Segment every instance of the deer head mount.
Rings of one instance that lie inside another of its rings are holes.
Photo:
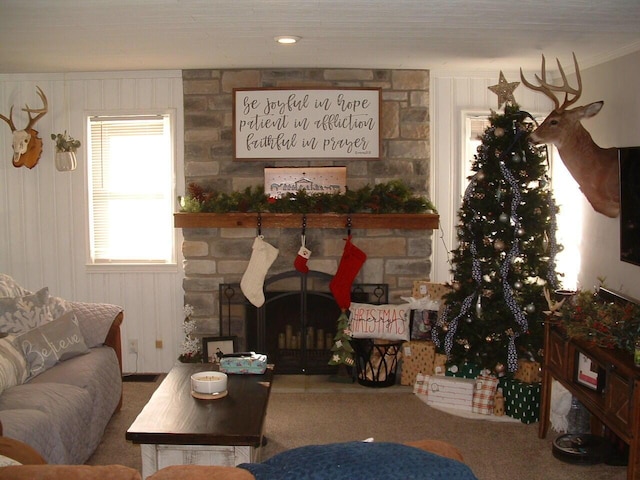
[[[566,109],[578,100],[582,92],[582,83],[578,63],[573,54],[577,83],[577,88],[570,87],[560,61],[556,59],[562,80],[562,85],[555,85],[547,82],[545,59],[543,54],[542,59],[541,76],[535,75],[538,85],[527,82],[520,68],[521,81],[530,89],[541,92],[554,102],[555,108],[530,136],[531,140],[538,143],[550,143],[556,146],[563,162],[580,187],[581,190],[596,212],[612,218],[618,217],[620,209],[618,159],[618,148],[602,148],[595,144],[590,134],[581,124],[581,120],[596,115],[604,105],[602,101],[571,109]],[[562,105],[555,92],[565,93]]]
[[[12,147],[14,152],[12,162],[15,168],[25,166],[30,169],[34,167],[38,162],[42,153],[42,139],[38,137],[38,132],[32,128],[38,120],[48,112],[48,102],[46,97],[40,88],[36,86],[37,92],[43,103],[43,107],[39,109],[32,109],[27,105],[21,110],[28,113],[29,121],[26,127],[21,130],[17,130],[12,119],[13,107],[11,107],[8,118],[0,113],[0,118],[6,122],[11,129],[13,136]]]

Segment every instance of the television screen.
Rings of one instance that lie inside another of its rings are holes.
[[[640,147],[626,147],[619,149],[620,187],[620,201],[621,205],[620,222],[620,260],[640,266]]]

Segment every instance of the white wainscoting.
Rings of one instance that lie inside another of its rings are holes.
[[[94,269],[88,266],[88,233],[85,141],[78,155],[78,168],[72,172],[57,172],[54,163],[54,144],[49,134],[67,131],[77,138],[86,139],[85,112],[134,113],[146,109],[175,109],[177,140],[175,147],[177,192],[184,192],[183,153],[183,100],[182,75],[180,71],[146,71],[142,72],[101,72],[97,73],[0,75],[0,113],[8,116],[10,107],[14,104],[13,119],[17,129],[25,127],[28,119],[22,109],[26,103],[32,108],[40,108],[41,101],[36,92],[36,85],[40,87],[48,98],[49,112],[34,125],[43,140],[44,148],[38,165],[31,170],[13,167],[11,163],[11,133],[5,121],[0,126],[0,272],[9,274],[31,291],[48,285],[52,295],[80,301],[106,302],[121,305],[126,312],[122,330],[124,370],[128,372],[167,372],[175,362],[182,339],[183,299],[180,247],[182,240],[181,231],[176,231],[177,265],[157,267],[116,267]],[[127,346],[130,339],[138,340],[138,355],[129,354]],[[164,348],[156,349],[156,340],[161,340]]]

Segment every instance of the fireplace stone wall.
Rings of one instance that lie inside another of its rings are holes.
[[[236,70],[204,69],[183,71],[184,101],[185,184],[196,183],[206,188],[227,192],[242,190],[249,186],[262,185],[264,167],[307,166],[347,166],[347,187],[354,189],[399,178],[415,189],[416,193],[429,196],[428,187],[430,162],[429,74],[427,70],[335,69],[252,69]],[[333,87],[380,87],[382,91],[381,119],[382,129],[382,158],[378,160],[233,161],[232,108],[232,88],[279,87]],[[221,334],[218,315],[218,290],[221,283],[239,282],[247,266],[256,230],[244,228],[184,228],[183,232],[184,282],[185,302],[194,306],[199,332],[209,335]],[[360,283],[388,283],[390,302],[400,302],[400,296],[410,295],[414,280],[429,279],[432,231],[392,229],[367,229],[366,225],[353,224],[353,242],[366,253],[368,258],[356,280]],[[308,229],[306,233],[306,245],[312,252],[308,265],[313,270],[335,274],[342,252],[347,229]],[[269,271],[269,275],[291,270],[300,244],[301,228],[262,229],[265,240],[278,248],[281,252]]]

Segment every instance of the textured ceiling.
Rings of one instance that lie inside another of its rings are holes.
[[[0,0],[0,73],[263,67],[307,67],[376,68],[487,71],[517,69],[534,70],[539,68],[541,52],[550,58],[558,57],[571,69],[571,51],[575,52],[582,68],[594,65],[640,49],[640,0],[261,0]],[[302,40],[294,46],[279,46],[272,37],[285,34],[301,36]]]

